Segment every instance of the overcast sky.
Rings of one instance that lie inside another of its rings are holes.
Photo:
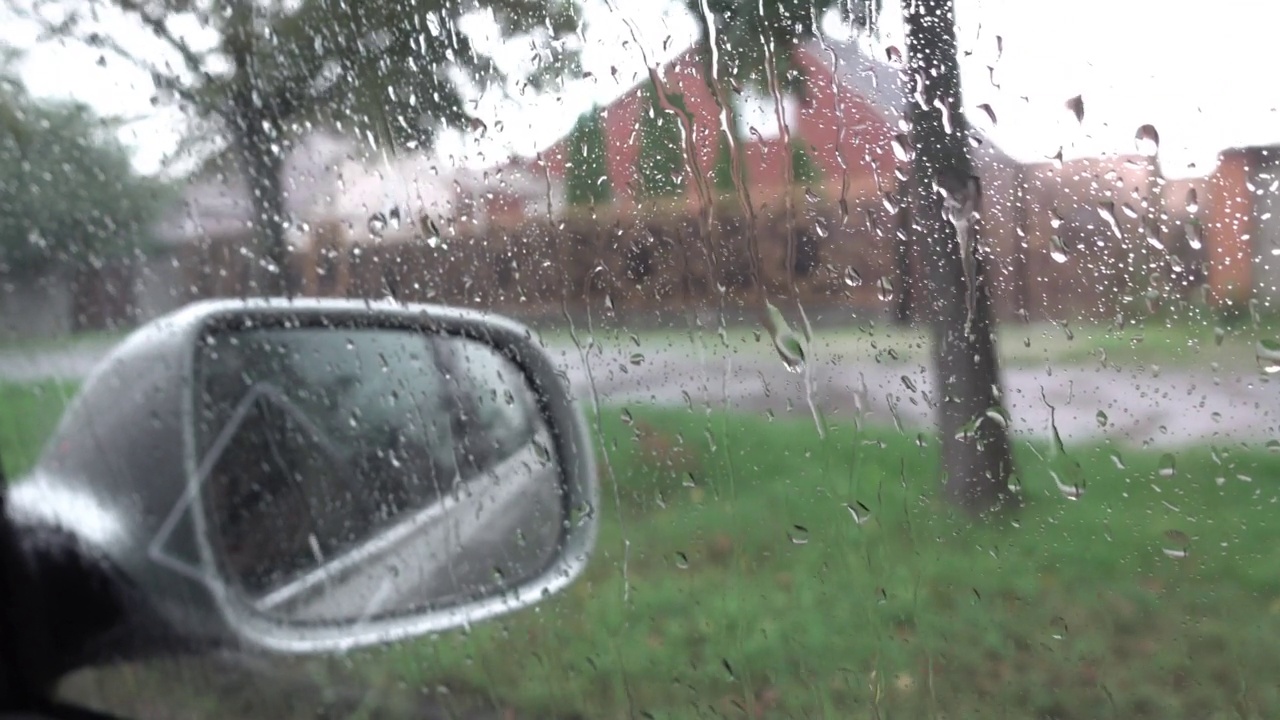
[[[1210,173],[1218,150],[1235,145],[1280,142],[1280,84],[1271,81],[1280,8],[1250,0],[1230,0],[1190,5],[1152,0],[957,0],[965,101],[971,120],[1014,156],[1030,160],[1051,157],[1061,145],[1068,156],[1133,151],[1135,129],[1148,122],[1159,130],[1161,161],[1170,176]],[[489,122],[488,133],[447,136],[437,148],[443,164],[489,166],[511,153],[532,154],[566,132],[581,111],[619,95],[645,73],[644,49],[651,63],[666,61],[694,38],[694,22],[675,6],[653,14],[654,3],[613,2],[616,12],[599,2],[586,16],[584,68],[595,77],[575,82],[561,92],[535,99],[502,100],[493,92],[480,99],[478,110]],[[156,104],[149,76],[120,60],[83,47],[34,44],[34,29],[6,21],[0,37],[29,50],[21,72],[32,91],[38,95],[77,97],[104,113],[136,118],[123,132],[140,170],[153,171],[174,149],[184,127],[181,112],[163,103]],[[144,30],[104,16],[105,27],[132,48],[154,47]],[[888,12],[881,43],[901,47],[901,24]],[[1084,97],[1085,120],[1078,124],[1063,103],[1075,94]],[[527,45],[509,48],[503,57],[517,63],[530,55]],[[991,105],[999,122],[992,128],[983,114],[972,109],[983,102]],[[199,42],[199,27],[191,24],[185,32]],[[1003,39],[1003,54],[997,50],[997,35]],[[761,112],[757,121],[763,123],[772,115]],[[841,28],[828,26],[834,37]]]

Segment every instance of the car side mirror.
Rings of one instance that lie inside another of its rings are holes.
[[[201,302],[141,328],[118,346],[87,379],[32,474],[9,491],[9,511],[14,520],[57,525],[99,551],[150,597],[170,625],[193,638],[294,653],[340,650],[450,629],[537,602],[567,585],[584,567],[596,533],[594,455],[584,422],[563,378],[526,329],[505,319],[452,308],[327,300],[247,300]]]

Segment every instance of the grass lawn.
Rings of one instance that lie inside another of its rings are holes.
[[[935,444],[889,430],[836,427],[822,440],[807,421],[633,407],[607,409],[599,420],[603,491],[601,541],[586,576],[556,599],[472,629],[355,654],[330,667],[324,683],[337,685],[354,673],[369,678],[369,687],[487,699],[492,706],[520,709],[502,717],[671,718],[715,717],[1169,719],[1280,718],[1277,641],[1280,633],[1280,454],[1242,447],[1196,448],[1163,455],[1101,446],[1068,448],[1067,457],[1053,457],[1043,445],[1017,445],[1026,506],[1013,520],[975,525],[955,516],[936,494]],[[57,413],[65,387],[54,385],[0,389],[0,444],[10,471],[20,470]],[[1086,489],[1077,501],[1059,493],[1049,471]],[[44,418],[28,430],[23,417]]]
[[[54,381],[24,384],[0,382],[0,457],[6,477],[12,479],[27,471],[37,459],[45,441],[55,428],[64,408],[75,392],[76,383]]]
[[[471,630],[376,652],[377,672],[392,672],[411,686],[452,681],[539,716],[577,713],[590,718],[666,717],[1095,718],[1280,718],[1275,641],[1280,635],[1279,455],[1223,448],[1216,464],[1207,448],[1177,452],[1172,476],[1159,454],[1128,452],[1117,460],[1108,447],[1077,448],[1050,460],[1045,447],[1018,446],[1027,506],[1014,521],[974,526],[954,516],[936,496],[934,450],[890,431],[837,428],[822,441],[807,422],[632,408],[633,426],[611,411],[600,423],[608,459],[601,543],[586,577],[562,595],[528,611]],[[1047,473],[1087,481],[1080,500],[1064,498]]]
[[[67,349],[82,345],[99,346],[108,346],[118,342],[128,335],[131,329],[120,329],[116,330],[103,330],[87,331],[63,336],[40,338],[24,338],[0,337],[0,352],[28,353]]]

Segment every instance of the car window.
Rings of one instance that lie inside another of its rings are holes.
[[[94,365],[134,329],[198,300],[276,297],[303,304],[319,297],[401,309],[443,334],[444,305],[517,320],[544,349],[583,413],[602,493],[568,515],[601,528],[585,574],[566,590],[484,623],[331,658],[229,653],[88,669],[66,682],[62,697],[137,717],[304,716],[679,718],[1280,718],[1272,638],[1280,634],[1276,504],[1280,502],[1280,92],[1269,79],[1278,12],[1265,3],[1066,0],[760,0],[365,2],[226,0],[13,0],[0,8],[0,456],[17,484],[44,451],[50,468],[81,473],[109,441],[113,407],[71,407],[69,416],[102,418],[94,432],[43,448]],[[455,336],[419,342],[381,335],[353,322],[350,333],[260,326],[203,344],[192,381],[206,504],[246,587],[264,597],[298,582],[317,555],[337,556],[431,502],[513,468],[544,475],[562,448],[536,417],[541,400],[516,361]],[[476,551],[451,580],[460,598],[504,572]],[[144,402],[154,368],[137,366],[117,380]],[[518,542],[559,537],[561,516],[547,523]],[[136,473],[136,457],[89,469]]]

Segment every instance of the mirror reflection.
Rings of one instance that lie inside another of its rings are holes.
[[[228,588],[255,611],[287,623],[344,623],[437,609],[497,594],[539,575],[555,557],[565,518],[560,469],[546,425],[524,373],[494,348],[475,339],[385,328],[265,328],[216,331],[203,338],[197,358],[197,430],[206,536]]]

